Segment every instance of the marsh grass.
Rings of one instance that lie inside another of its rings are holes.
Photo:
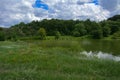
[[[56,40],[54,41],[47,40],[45,41],[38,41],[14,42],[10,42],[8,41],[4,42],[0,42],[0,50],[1,48],[1,46],[9,46],[13,45],[20,46],[7,49],[9,48],[2,47],[2,51],[1,49],[0,52],[0,80],[120,80],[120,62],[115,62],[115,61],[96,59],[98,58],[89,59],[84,55],[79,53],[82,51],[82,50],[80,46],[77,41]]]

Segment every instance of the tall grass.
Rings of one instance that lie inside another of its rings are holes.
[[[119,62],[109,61],[98,59],[97,58],[89,59],[85,56],[81,54],[80,55],[81,48],[77,41],[55,40],[53,41],[48,40],[44,41],[38,41],[14,42],[0,42],[0,76],[0,80],[120,80],[120,64]],[[1,46],[12,46],[12,48],[3,47]],[[15,46],[12,45],[17,45]],[[1,48],[3,49],[2,51]]]

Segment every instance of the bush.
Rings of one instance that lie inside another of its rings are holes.
[[[61,35],[59,31],[56,31],[55,34],[55,39],[59,39]]]
[[[73,36],[75,37],[79,37],[80,35],[81,34],[77,31],[73,31]]]
[[[39,35],[41,40],[47,39],[46,38],[46,30],[44,28],[40,28],[38,32],[38,36]]]
[[[120,39],[120,31],[119,31],[115,33],[114,33],[112,37],[112,39]]]

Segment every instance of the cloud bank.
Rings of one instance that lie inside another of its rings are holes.
[[[98,0],[98,4],[100,5],[95,5],[97,4],[92,0],[40,0],[45,4],[41,4],[45,6],[33,7],[34,3],[35,5],[35,0],[1,0],[0,3],[1,4],[0,7],[0,26],[7,27],[9,27],[20,22],[29,22],[33,20],[38,20],[55,18],[56,19],[66,19],[64,20],[72,19],[77,20],[75,19],[83,20],[88,19],[88,18],[92,20],[99,21],[106,19],[111,16],[115,15],[116,14],[120,14],[120,0],[109,0],[109,2],[108,4],[108,0]],[[49,8],[47,10],[47,8],[45,9],[46,4]]]

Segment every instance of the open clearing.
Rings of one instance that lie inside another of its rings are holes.
[[[0,42],[0,80],[120,80],[120,62],[118,61],[101,59],[95,58],[97,57],[92,58],[88,57],[85,55],[79,53],[84,50],[79,46],[77,41],[67,41],[63,40],[59,41],[51,41],[47,40],[45,41],[31,41],[21,42],[23,41],[12,42],[8,41]]]

